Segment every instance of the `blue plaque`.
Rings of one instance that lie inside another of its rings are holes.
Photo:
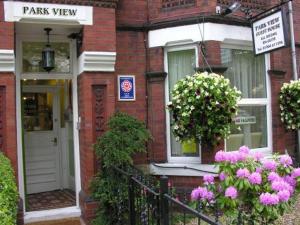
[[[130,75],[122,75],[118,76],[118,87],[119,97],[119,101],[135,101],[135,77]]]

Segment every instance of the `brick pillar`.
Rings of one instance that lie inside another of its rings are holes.
[[[82,190],[80,194],[80,203],[83,219],[88,223],[94,218],[97,207],[97,203],[90,197],[90,182],[96,173],[97,171],[97,162],[93,147],[96,141],[96,137],[101,135],[105,131],[107,119],[115,112],[115,83],[113,74],[109,73],[82,73],[78,79],[79,113],[81,120],[79,135],[80,143],[80,157],[81,179]]]
[[[96,137],[102,134],[106,130],[105,126],[107,119],[115,112],[115,81],[114,68],[116,57],[116,41],[115,8],[110,8],[93,7],[93,25],[89,26],[84,26],[83,31],[83,42],[81,52],[79,59],[80,67],[80,74],[78,78],[78,98],[79,114],[81,121],[79,134],[80,150],[80,162],[81,180],[80,205],[82,212],[82,217],[88,225],[91,221],[95,216],[95,212],[98,204],[92,199],[90,191],[90,183],[97,171],[97,162],[93,148],[96,141]]]
[[[15,77],[14,70],[15,72],[14,41],[14,23],[4,21],[4,5],[3,0],[0,4],[0,72],[0,149],[10,160],[16,175],[16,181],[18,185],[18,181],[17,142],[16,117],[16,96]],[[23,217],[21,214],[23,213],[23,209],[19,203],[19,211],[18,224],[23,225]],[[22,202],[22,199],[19,200]]]
[[[167,162],[166,131],[166,125],[165,110],[166,106],[165,99],[165,84],[164,82],[167,74],[164,72],[150,72],[146,74],[147,80],[148,102],[148,127],[150,130],[153,137],[153,140],[149,142],[149,160],[153,162]]]

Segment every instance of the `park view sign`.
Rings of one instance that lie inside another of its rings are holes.
[[[271,14],[253,22],[252,25],[252,32],[254,44],[254,47],[255,55],[257,55],[269,52],[286,46],[285,24],[283,19],[283,15],[282,11],[278,11],[276,12]]]
[[[32,3],[20,2],[4,1],[5,13],[5,20],[8,21],[37,21],[35,22],[44,21],[50,21],[54,22],[56,21],[62,23],[72,23],[88,25],[92,25],[93,21],[93,8],[89,6],[64,5],[58,4],[48,4]]]

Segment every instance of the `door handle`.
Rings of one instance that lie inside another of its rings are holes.
[[[57,138],[58,137],[55,137],[50,141],[55,145],[53,146],[57,146],[57,141],[58,143]]]

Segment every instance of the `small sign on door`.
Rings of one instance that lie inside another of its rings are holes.
[[[136,96],[135,89],[135,76],[131,75],[119,75],[118,78],[118,100],[121,101],[135,101]]]

